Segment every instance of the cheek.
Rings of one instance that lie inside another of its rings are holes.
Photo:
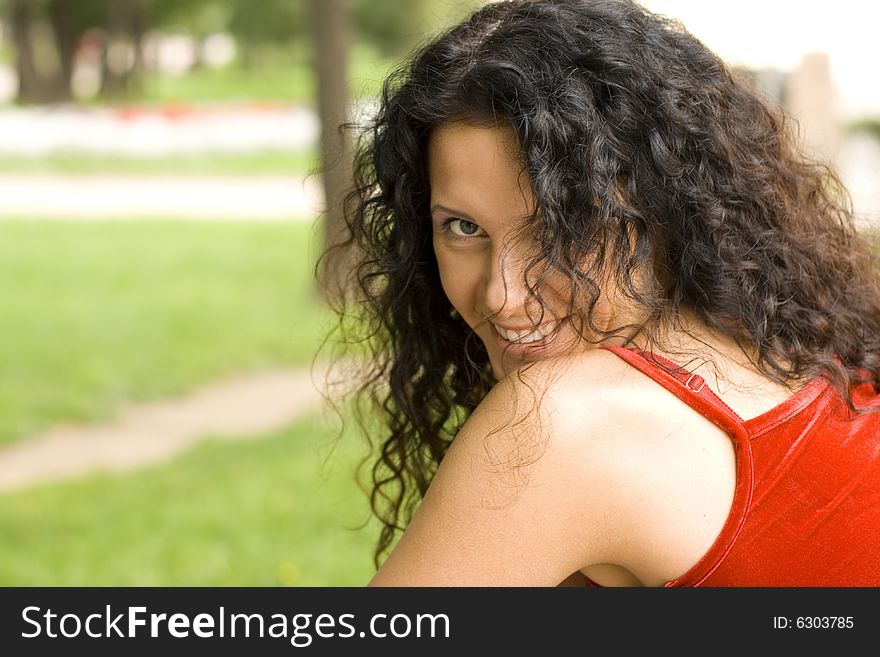
[[[554,272],[549,277],[541,288],[540,292],[545,308],[550,310],[558,315],[563,315],[569,312],[569,306],[572,298],[571,293],[571,284],[570,280],[561,274]]]
[[[446,297],[450,303],[467,322],[469,314],[468,294],[465,288],[462,284],[461,278],[453,274],[448,270],[441,269],[441,284]]]
[[[474,305],[474,293],[475,287],[470,273],[466,264],[462,262],[460,258],[455,258],[440,251],[435,253],[442,288],[448,300],[464,319],[470,324]]]

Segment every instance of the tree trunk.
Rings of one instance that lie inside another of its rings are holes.
[[[38,64],[34,50],[34,38],[35,20],[33,3],[28,0],[12,0],[10,16],[12,38],[16,52],[16,66],[19,79],[18,101],[22,103],[41,104],[70,101],[72,97],[71,90],[71,81],[77,34],[76,26],[73,18],[71,0],[51,0],[48,15],[51,27],[51,44],[58,58],[58,63],[47,67],[45,61],[42,69]]]
[[[107,33],[102,64],[101,89],[101,95],[107,99],[117,98],[125,95],[128,90],[130,71],[121,69],[116,62],[111,61],[110,48],[121,43],[130,43],[132,27],[131,15],[132,11],[130,0],[108,0],[106,6],[106,29]]]
[[[31,31],[32,17],[28,0],[13,0],[10,14],[12,37],[16,52],[16,67],[19,80],[18,101],[24,103],[37,103],[44,102],[45,90],[35,65],[31,40]]]
[[[341,128],[348,119],[347,62],[352,35],[349,0],[311,0],[312,21],[314,38],[313,65],[317,80],[318,108],[321,124],[321,167],[326,209],[324,217],[324,233],[325,245],[337,244],[344,234],[343,199],[351,184],[351,139],[348,131]],[[336,295],[336,286],[344,279],[346,263],[337,258],[331,258],[326,264],[329,278],[320,282],[323,294]]]
[[[50,21],[53,29],[60,65],[60,69],[57,73],[53,82],[53,99],[59,101],[70,101],[72,97],[71,83],[73,71],[76,44],[78,36],[77,26],[74,21],[72,0],[51,0],[48,8]]]
[[[144,42],[150,23],[150,11],[148,5],[142,0],[138,0],[133,7],[131,18],[131,35],[134,51],[133,65],[130,74],[129,88],[134,91],[140,91],[146,71],[146,64],[144,54]]]

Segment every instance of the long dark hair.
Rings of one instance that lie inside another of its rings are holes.
[[[360,415],[365,430],[380,436],[371,469],[371,506],[384,524],[375,554],[376,564],[410,518],[456,432],[494,383],[485,348],[444,297],[431,244],[426,149],[432,130],[446,122],[460,120],[510,127],[518,139],[537,208],[523,228],[538,236],[540,251],[530,265],[568,276],[573,298],[588,300],[579,310],[595,333],[590,314],[599,293],[600,267],[608,267],[621,288],[656,320],[673,320],[685,308],[712,329],[735,340],[768,378],[781,383],[827,375],[854,412],[851,386],[880,381],[880,266],[869,238],[856,232],[848,195],[831,168],[802,156],[786,120],[677,22],[652,14],[629,0],[515,0],[489,4],[421,49],[385,82],[377,114],[361,137],[355,163],[355,186],[346,203],[347,238],[326,251],[317,270],[321,278],[340,252],[348,254],[349,291],[336,297],[343,342],[363,354],[359,393],[374,415]],[[639,285],[630,274],[647,264],[655,275],[649,286]],[[525,281],[532,294],[539,298],[538,286]]]

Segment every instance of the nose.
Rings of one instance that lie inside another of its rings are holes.
[[[507,248],[491,252],[485,284],[484,295],[485,310],[500,321],[513,319],[521,323],[529,323],[529,316],[527,312],[527,305],[534,304],[535,300],[530,297],[524,279],[524,272],[527,267],[529,260]]]

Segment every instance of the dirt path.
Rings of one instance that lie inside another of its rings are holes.
[[[0,449],[0,491],[12,491],[38,484],[81,476],[96,471],[127,471],[167,460],[206,438],[248,439],[284,427],[304,413],[320,407],[321,397],[307,369],[275,371],[213,383],[183,398],[130,406],[119,414],[118,419],[108,424],[86,427],[60,427],[32,440]]]

